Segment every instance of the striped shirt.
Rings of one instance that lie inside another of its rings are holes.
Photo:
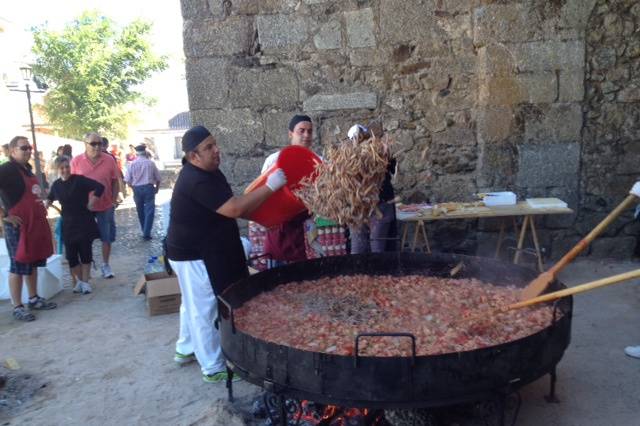
[[[144,156],[138,156],[129,166],[125,175],[125,182],[132,186],[138,186],[152,184],[159,184],[161,180],[160,174],[154,162],[146,157]]]

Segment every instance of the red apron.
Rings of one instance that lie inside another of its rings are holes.
[[[41,188],[35,176],[28,177],[21,171],[25,186],[25,190],[23,195],[19,202],[9,210],[9,214],[20,217],[22,221],[20,228],[20,235],[15,260],[21,263],[33,263],[46,259],[53,254],[53,248],[51,232],[46,216],[46,210],[43,204],[38,197],[41,192]]]

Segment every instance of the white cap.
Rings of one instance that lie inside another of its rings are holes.
[[[640,198],[640,181],[639,181],[635,183],[630,192],[630,194],[635,195],[635,196]]]
[[[357,138],[360,133],[368,133],[369,131],[367,128],[361,125],[357,124],[354,124],[349,130],[347,134],[348,138],[352,139]]]

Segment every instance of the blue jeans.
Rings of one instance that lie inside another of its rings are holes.
[[[155,204],[155,195],[156,193],[154,185],[150,184],[133,187],[134,200],[142,232],[144,238],[150,238],[154,218]]]
[[[111,243],[115,242],[116,236],[115,213],[114,207],[111,207],[105,211],[97,212],[95,214],[101,241],[107,243]]]

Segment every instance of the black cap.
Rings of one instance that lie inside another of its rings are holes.
[[[290,121],[289,124],[289,131],[293,131],[295,128],[295,126],[301,122],[308,122],[312,123],[312,121],[310,117],[306,115],[294,115]]]
[[[145,152],[146,150],[146,145],[142,144],[141,144],[135,147],[135,149],[136,151],[141,152]]]
[[[211,135],[208,129],[203,126],[195,126],[190,129],[183,135],[182,142],[182,149],[185,153],[189,152],[193,150],[205,139]]]

